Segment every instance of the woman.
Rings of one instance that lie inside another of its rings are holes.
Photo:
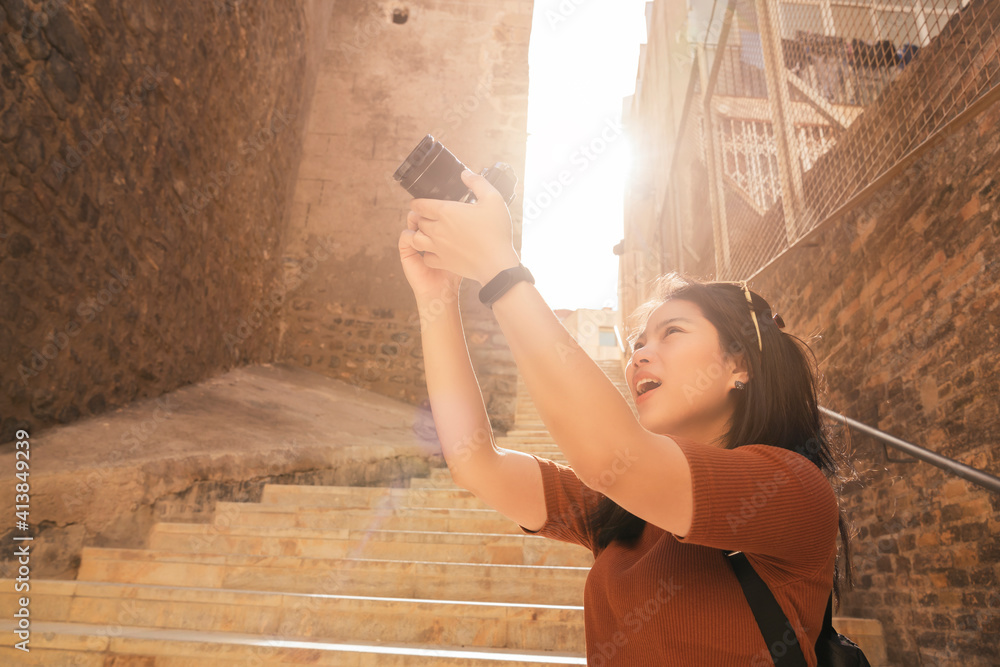
[[[849,535],[830,481],[837,464],[821,428],[811,368],[794,338],[781,332],[765,301],[741,285],[718,283],[688,285],[671,276],[661,283],[664,298],[646,308],[626,374],[639,419],[611,382],[575,342],[523,273],[507,271],[519,266],[509,213],[499,193],[482,177],[467,171],[462,178],[478,199],[476,204],[414,199],[399,244],[402,265],[420,310],[426,377],[435,424],[454,480],[531,533],[588,546],[596,556],[584,593],[588,665],[770,665],[769,651],[724,552],[742,550],[784,610],[808,664],[817,664],[814,649],[836,572],[838,524],[846,547]],[[457,297],[462,276],[483,284],[534,403],[571,467],[496,446],[464,340]],[[515,276],[498,289],[496,276]]]

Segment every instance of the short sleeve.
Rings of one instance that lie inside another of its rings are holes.
[[[532,531],[520,526],[521,530],[526,534],[542,536],[587,547],[593,552],[595,540],[590,526],[589,517],[603,496],[585,485],[571,468],[547,459],[532,455],[540,465],[547,513],[546,523],[537,531]]]
[[[692,525],[685,538],[675,537],[680,542],[733,551],[738,550],[780,563],[782,568],[799,576],[807,576],[827,563],[835,550],[839,516],[836,494],[823,472],[801,454],[778,447],[762,445],[750,445],[728,450],[698,443],[678,441],[688,461],[692,477],[693,507]]]

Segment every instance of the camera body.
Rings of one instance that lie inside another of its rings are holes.
[[[475,196],[461,180],[461,174],[467,167],[431,135],[427,134],[418,145],[395,171],[393,178],[415,198],[428,198],[473,203],[477,200]],[[501,194],[509,207],[515,197],[514,189],[517,183],[517,178],[509,164],[498,162],[492,166],[484,169],[481,173]]]

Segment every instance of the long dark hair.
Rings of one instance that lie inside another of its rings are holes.
[[[832,426],[822,422],[817,400],[819,374],[815,356],[805,341],[780,329],[773,318],[770,306],[763,298],[751,291],[752,306],[757,318],[763,351],[758,347],[757,332],[743,288],[737,283],[691,281],[669,272],[657,281],[655,298],[639,307],[632,316],[633,326],[628,340],[634,345],[650,313],[666,300],[679,299],[694,303],[717,329],[721,348],[726,355],[744,354],[750,376],[745,390],[732,392],[737,402],[722,447],[731,449],[750,444],[765,444],[798,452],[810,460],[827,475],[839,497],[841,486],[857,477],[842,440]],[[641,536],[646,522],[604,496],[589,518],[599,548],[603,549],[615,539],[630,546]],[[841,560],[847,591],[854,587],[850,545],[853,528],[841,505],[839,523],[843,553],[838,555],[833,586],[838,606],[840,599]]]

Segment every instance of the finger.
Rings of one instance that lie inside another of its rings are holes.
[[[435,248],[434,241],[422,231],[418,230],[413,233],[412,247],[416,250],[422,252],[433,252]]]
[[[430,219],[439,219],[442,206],[447,203],[443,200],[427,199],[418,198],[410,201],[410,209],[423,217]]]
[[[411,227],[414,231],[421,230],[429,234],[433,234],[440,221],[435,219],[427,218],[411,212],[412,217],[408,216],[408,227]]]
[[[408,256],[417,252],[413,247],[413,238],[415,231],[407,229],[408,230],[402,230],[398,242],[398,248],[403,256]]]
[[[431,252],[427,252],[423,254],[423,258],[425,265],[429,268],[433,269],[437,269],[442,268],[442,264],[439,257],[435,254]]]
[[[463,182],[475,195],[477,200],[482,200],[486,198],[495,196],[503,198],[497,189],[483,176],[467,169],[461,175]]]
[[[406,221],[407,227],[409,230],[416,231],[419,227],[419,220],[421,216],[413,211],[407,212]]]

